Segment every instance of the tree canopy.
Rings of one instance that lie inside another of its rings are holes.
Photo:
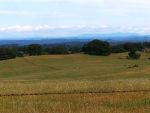
[[[42,51],[42,46],[39,44],[32,44],[28,46],[28,53],[30,56],[37,55],[41,55]]]
[[[111,51],[110,44],[108,42],[99,40],[95,40],[91,41],[83,46],[83,49],[82,49],[85,54],[96,55],[101,55],[105,56],[110,55]]]

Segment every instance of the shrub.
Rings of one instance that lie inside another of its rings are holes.
[[[137,53],[134,51],[135,52],[131,51],[128,53],[130,59],[139,59],[141,56],[141,54]]]

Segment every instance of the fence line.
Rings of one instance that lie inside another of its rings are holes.
[[[118,90],[113,90],[111,91],[106,91],[92,92],[56,92],[42,93],[27,93],[13,94],[0,94],[0,97],[12,97],[27,96],[39,96],[54,95],[60,95],[75,94],[102,94],[117,93],[139,93],[137,92],[142,93],[142,92],[145,93],[150,93],[150,90],[124,90],[120,91],[122,90],[116,91]]]

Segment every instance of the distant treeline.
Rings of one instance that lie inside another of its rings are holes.
[[[116,45],[111,47],[111,52],[114,53],[121,53],[131,51],[133,50],[138,51],[144,51],[145,49],[149,49],[150,47],[150,42],[146,42],[142,43],[136,42],[138,43],[125,43]]]
[[[30,56],[43,55],[63,54],[68,54],[81,53],[81,52],[86,54],[95,55],[100,55],[107,56],[111,54],[111,53],[115,53],[130,52],[129,55],[131,54],[132,57],[132,54],[135,58],[135,56],[137,57],[136,51],[142,51],[146,49],[150,48],[150,42],[138,43],[127,43],[115,45],[111,46],[108,42],[99,40],[94,40],[89,42],[84,44],[85,45],[79,44],[78,46],[78,44],[71,46],[72,45],[62,44],[46,45],[34,44],[23,46],[14,45],[10,45],[0,46],[0,60],[12,59],[18,57]]]
[[[32,45],[20,46],[16,45],[0,46],[0,60],[4,60],[11,59],[18,57],[33,56],[44,55],[63,54],[69,54],[80,53],[82,48],[82,46],[71,46],[58,44],[54,45],[46,45],[34,44],[30,44]]]

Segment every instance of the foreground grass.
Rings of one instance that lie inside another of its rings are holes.
[[[93,92],[112,91],[123,91],[142,90],[150,90],[150,80],[148,79],[137,79],[131,80],[126,79],[124,80],[105,80],[107,81],[94,80],[57,80],[53,81],[55,80],[33,81],[1,81],[0,86],[0,94],[10,94],[27,93],[52,93],[67,93],[86,92]]]
[[[114,54],[107,57],[91,56],[78,54],[74,55],[60,55],[44,56],[32,57],[18,58],[13,60],[1,61],[0,64],[0,94],[32,93],[59,92],[59,93],[68,92],[96,92],[118,90],[120,91],[125,90],[150,90],[150,65],[149,54],[142,53],[142,58],[139,60],[130,60],[126,59],[126,53],[124,54]],[[0,113],[111,113],[109,112],[118,113],[149,113],[150,109],[150,93],[116,93],[114,94],[76,94],[60,95],[38,96],[11,97],[0,97]],[[139,67],[133,67],[136,63]]]
[[[150,109],[150,93],[129,93],[121,94],[115,93],[117,94],[98,94],[92,95],[94,94],[89,94],[83,95],[85,94],[79,95],[75,94],[67,95],[59,95],[41,96],[21,97],[10,97],[0,98],[0,112],[3,113],[113,113],[149,113]]]

